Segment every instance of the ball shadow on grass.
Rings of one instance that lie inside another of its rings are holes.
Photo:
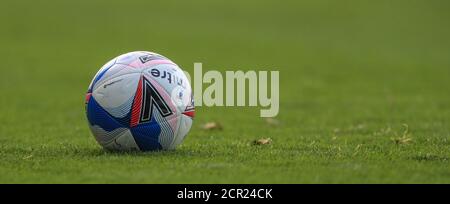
[[[14,158],[20,158],[24,160],[33,160],[37,158],[62,158],[75,157],[82,158],[105,157],[147,157],[149,158],[156,157],[183,156],[184,157],[207,157],[210,153],[191,149],[182,148],[178,148],[174,150],[168,150],[150,151],[144,152],[136,150],[134,151],[116,151],[106,150],[100,147],[90,146],[85,146],[69,144],[63,144],[59,145],[39,145],[31,147],[25,147],[21,145],[9,146],[6,145],[0,146],[0,153],[7,155],[14,155]]]
[[[115,156],[120,157],[124,156],[143,157],[163,157],[170,156],[199,157],[206,156],[210,155],[206,152],[197,151],[189,149],[179,148],[172,150],[165,150],[145,151],[145,152],[138,150],[126,150],[128,151],[120,150],[109,150],[101,148],[96,148],[94,149],[90,148],[86,148],[86,149],[78,151],[80,153],[85,156]]]

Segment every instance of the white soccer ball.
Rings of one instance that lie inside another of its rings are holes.
[[[145,51],[137,51],[121,55],[111,60],[102,67],[95,76],[90,85],[86,97],[86,111],[90,129],[100,145],[109,150],[139,150],[144,151],[173,149],[181,143],[191,128],[195,111],[191,86],[185,74],[174,62],[159,54]]]

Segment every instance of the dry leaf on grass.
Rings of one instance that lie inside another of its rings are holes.
[[[393,138],[391,139],[393,140],[395,144],[407,144],[411,142],[412,140],[412,138],[404,136],[403,137]]]
[[[407,124],[403,124],[404,128],[405,126],[405,132],[404,130],[403,135],[402,137],[392,138],[391,138],[394,143],[397,144],[407,144],[411,142],[412,142],[412,138],[410,136],[409,130],[409,126]]]
[[[280,123],[277,119],[271,118],[265,118],[265,122],[269,125],[274,126],[279,126],[280,124]]]
[[[253,144],[256,145],[267,145],[272,143],[272,139],[270,138],[263,138],[253,141]]]
[[[362,144],[358,144],[354,150],[355,150],[353,154],[352,155],[352,156],[356,156],[359,152],[360,148],[361,150]]]
[[[203,126],[202,124],[202,129],[207,130],[221,130],[223,129],[221,124],[216,122],[209,122],[205,123]]]
[[[29,159],[33,157],[33,155],[26,155],[28,156],[24,156],[23,159],[25,160]]]

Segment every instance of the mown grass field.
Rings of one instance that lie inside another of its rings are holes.
[[[264,1],[136,1],[43,1],[3,0],[0,4],[0,183],[450,183],[450,5],[448,1],[405,1]],[[259,117],[259,108],[237,107],[197,107],[194,126],[182,145],[176,151],[145,153],[110,153],[102,150],[88,129],[84,108],[84,94],[93,76],[106,61],[120,54],[136,50],[146,50],[158,52],[170,58],[187,71],[192,72],[194,62],[203,62],[203,70],[280,70],[280,112],[277,118],[279,125],[269,125]],[[223,130],[205,131],[200,126],[209,121],[216,121],[223,125]],[[272,145],[252,146],[252,140],[267,137],[273,140]]]

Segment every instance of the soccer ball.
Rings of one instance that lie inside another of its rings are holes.
[[[87,117],[91,131],[100,145],[109,150],[138,150],[145,151],[173,149],[182,142],[192,126],[194,114],[194,105],[191,86],[185,74],[174,62],[159,54],[145,51],[137,51],[121,55],[111,60],[102,67],[95,76],[89,86],[85,100]]]

